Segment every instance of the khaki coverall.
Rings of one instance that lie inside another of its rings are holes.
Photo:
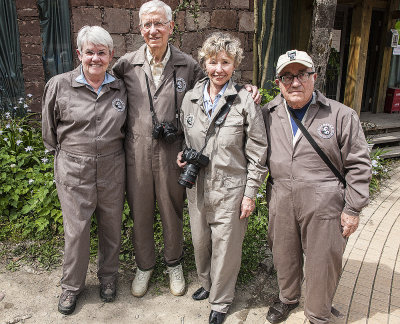
[[[91,216],[95,213],[98,223],[99,246],[98,251],[98,275],[100,282],[105,284],[115,281],[118,271],[121,229],[121,220],[124,200],[125,178],[125,155],[123,150],[124,130],[126,115],[127,94],[123,82],[119,79],[103,86],[99,95],[74,79],[81,74],[79,67],[73,71],[55,76],[46,84],[42,106],[42,126],[43,140],[46,148],[55,153],[54,174],[63,215],[65,244],[65,250],[61,288],[78,295],[84,287],[89,259]]]
[[[187,93],[182,104],[181,119],[185,134],[186,146],[200,151],[205,143],[205,135],[210,135],[207,145],[202,153],[210,158],[208,166],[200,169],[195,186],[187,190],[192,237],[194,247],[196,266],[199,279],[203,288],[210,292],[209,299],[211,309],[220,312],[226,313],[234,297],[234,292],[241,261],[242,244],[247,226],[247,219],[240,220],[241,204],[244,195],[250,198],[255,198],[259,187],[265,178],[267,171],[265,166],[267,139],[261,111],[254,103],[250,93],[244,89],[239,92],[224,123],[221,127],[214,128],[214,120],[221,108],[226,102],[226,97],[237,93],[231,80],[224,94],[219,101],[210,122],[203,106],[203,92],[205,80],[198,82],[193,90]]]
[[[139,50],[125,55],[118,60],[113,68],[115,75],[124,80],[127,88],[129,105],[127,121],[127,139],[125,144],[127,173],[127,199],[134,219],[134,243],[136,263],[141,270],[148,270],[154,267],[156,261],[155,257],[154,234],[153,228],[155,205],[157,200],[163,227],[164,249],[164,258],[167,265],[172,266],[179,264],[183,255],[183,218],[184,188],[177,182],[181,170],[176,163],[176,156],[182,149],[183,133],[179,126],[179,139],[170,145],[162,139],[152,139],[152,132],[153,128],[145,76],[148,77],[155,113],[159,122],[172,122],[176,127],[175,98],[175,86],[172,72],[176,70],[177,90],[177,106],[179,110],[185,93],[192,88],[195,84],[204,74],[196,61],[170,44],[171,56],[165,67],[158,88],[155,87],[150,67],[145,54],[146,45],[143,45]]]
[[[269,205],[269,242],[273,252],[274,264],[277,270],[281,301],[290,304],[298,302],[300,297],[303,274],[303,252],[306,258],[305,273],[305,316],[314,323],[329,323],[332,302],[341,271],[343,254],[346,242],[341,233],[341,212],[357,217],[362,208],[368,204],[371,165],[366,141],[356,112],[336,101],[328,99],[316,90],[316,98],[309,107],[303,123],[310,134],[336,167],[345,177],[347,184],[346,189],[319,156],[305,137],[301,133],[294,146],[290,120],[281,94],[262,108],[268,137],[268,151],[267,164],[270,173],[267,189],[267,197]]]

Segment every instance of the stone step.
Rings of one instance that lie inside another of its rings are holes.
[[[384,159],[391,158],[400,158],[400,146],[389,146],[391,147],[380,148],[385,152],[381,154],[380,153],[380,158]],[[373,151],[376,151],[376,149],[373,149]]]
[[[400,142],[400,131],[398,132],[390,132],[388,133],[375,135],[370,138],[368,142],[375,145],[382,144],[397,142]]]

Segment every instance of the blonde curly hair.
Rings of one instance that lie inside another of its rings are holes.
[[[198,54],[198,59],[201,66],[205,69],[205,62],[208,58],[216,56],[219,52],[224,51],[232,58],[234,59],[234,65],[236,69],[238,67],[243,58],[243,50],[239,39],[233,36],[228,33],[220,32],[215,32],[208,37],[204,42]]]

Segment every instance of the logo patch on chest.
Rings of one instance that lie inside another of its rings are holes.
[[[182,78],[177,78],[176,81],[176,90],[179,92],[184,92],[186,89],[186,83],[184,79]]]
[[[318,135],[322,138],[327,139],[331,138],[334,134],[334,127],[331,125],[327,123],[323,123],[325,124],[320,125],[317,130]]]
[[[125,110],[125,104],[123,100],[118,98],[117,98],[112,101],[112,105],[117,111],[122,112]]]
[[[193,114],[189,114],[186,118],[186,123],[189,128],[193,127],[194,123],[194,116]]]

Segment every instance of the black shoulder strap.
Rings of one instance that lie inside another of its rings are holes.
[[[288,109],[288,111],[298,127],[312,146],[325,163],[331,170],[339,180],[343,183],[344,187],[346,187],[346,181],[339,171],[337,169],[329,159],[327,155],[325,154],[312,137],[301,122],[297,117],[291,110],[292,109]]]

